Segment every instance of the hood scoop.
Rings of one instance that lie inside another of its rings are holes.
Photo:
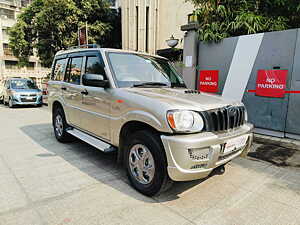
[[[188,94],[201,94],[201,92],[196,90],[187,90],[183,93]]]

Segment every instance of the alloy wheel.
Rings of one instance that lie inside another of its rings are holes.
[[[13,102],[11,98],[10,98],[8,103],[10,108],[14,107],[13,106]]]
[[[57,135],[61,137],[63,133],[63,120],[61,115],[59,113],[57,116],[56,114],[55,121],[55,128]]]
[[[153,157],[149,149],[144,145],[140,144],[137,144],[131,147],[129,154],[129,165],[132,176],[140,183],[145,185],[150,184],[154,177],[155,171],[155,165]]]

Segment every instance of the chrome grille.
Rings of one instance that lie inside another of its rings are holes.
[[[36,98],[31,99],[21,98],[21,101],[24,102],[36,102]]]
[[[235,128],[240,126],[244,124],[245,120],[245,107],[243,106],[228,106],[226,107],[220,108],[212,110],[210,110],[202,112],[203,117],[206,125],[205,130],[209,132],[218,131],[223,131]]]

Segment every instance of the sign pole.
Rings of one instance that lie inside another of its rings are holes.
[[[86,22],[86,30],[85,28],[86,32],[86,43],[88,46],[88,29],[87,20]]]
[[[79,27],[78,30],[78,44],[79,46],[84,45],[88,45],[88,25],[86,21],[85,26]]]

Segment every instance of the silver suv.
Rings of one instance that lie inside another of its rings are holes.
[[[216,95],[207,94],[187,89],[182,78],[167,59],[150,55],[113,49],[91,48],[79,48],[70,50],[58,52],[54,59],[51,79],[48,86],[49,94],[49,105],[52,111],[54,132],[58,142],[69,142],[74,136],[105,152],[118,151],[118,162],[123,162],[132,185],[143,194],[150,196],[157,194],[167,189],[173,181],[185,181],[198,179],[206,177],[215,170],[224,172],[224,165],[241,154],[247,154],[252,142],[252,133],[253,126],[247,122],[247,114],[244,105],[240,102],[233,102]]]

